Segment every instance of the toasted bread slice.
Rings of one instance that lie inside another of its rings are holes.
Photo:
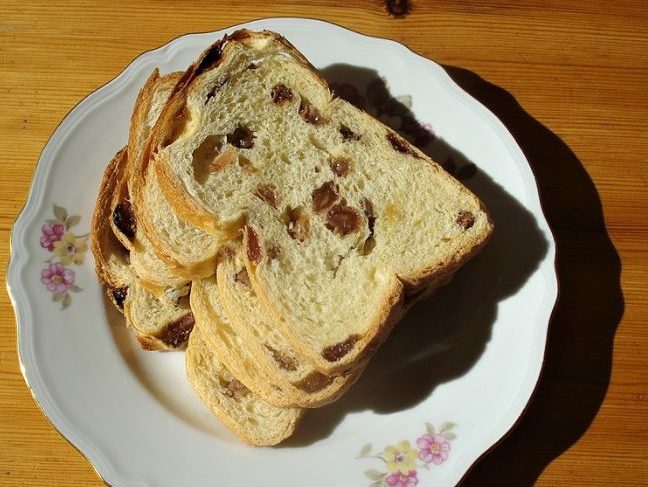
[[[269,315],[295,349],[324,374],[344,373],[363,363],[387,335],[406,293],[415,293],[455,271],[482,248],[494,228],[480,200],[445,171],[441,167],[386,126],[341,99],[333,98],[326,82],[295,48],[278,34],[243,30],[226,37],[205,51],[179,82],[152,133],[150,152],[166,200],[181,217],[208,232],[230,232],[244,226],[247,269],[253,289]]]
[[[120,312],[124,313],[128,325],[133,328],[142,347],[149,350],[176,350],[184,347],[193,326],[193,317],[186,297],[173,304],[158,300],[142,286],[139,279],[131,269],[129,263],[129,252],[114,235],[110,223],[111,219],[110,206],[115,185],[120,178],[126,165],[127,150],[122,148],[107,166],[101,184],[96,206],[93,215],[90,239],[91,249],[95,258],[95,269],[100,280],[105,287],[108,296]]]
[[[213,348],[209,347],[202,336],[200,328],[196,328],[190,337],[185,359],[188,380],[201,399],[222,422],[228,428],[248,444],[255,446],[272,446],[291,436],[305,411],[298,408],[279,408],[266,402],[239,382],[222,363],[218,354]]]

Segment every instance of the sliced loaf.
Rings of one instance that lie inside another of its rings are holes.
[[[406,293],[416,293],[449,277],[487,242],[493,226],[481,202],[443,169],[393,131],[346,102],[332,97],[326,82],[295,48],[277,33],[242,31],[236,32],[210,47],[179,81],[152,133],[149,153],[166,199],[180,217],[210,233],[244,231],[246,264],[251,284],[267,313],[296,350],[322,372],[330,375],[349,371],[363,363],[389,333]]]
[[[360,370],[345,376],[329,377],[313,369],[311,365],[293,351],[284,338],[273,327],[250,288],[243,262],[238,259],[238,267],[231,256],[220,263],[217,276],[193,282],[191,297],[191,306],[196,319],[196,326],[210,347],[218,352],[220,359],[237,378],[250,389],[272,404],[282,406],[316,407],[331,402],[341,395],[360,375]]]

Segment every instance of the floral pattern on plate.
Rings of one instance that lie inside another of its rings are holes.
[[[372,455],[372,444],[366,444],[361,450],[357,458],[375,458],[381,460],[384,464],[384,470],[371,469],[364,472],[371,481],[370,487],[414,487],[418,485],[419,481],[418,473],[420,469],[430,470],[430,466],[439,466],[448,459],[451,449],[451,442],[456,439],[456,434],[452,431],[456,424],[448,422],[443,424],[438,430],[430,423],[426,423],[426,432],[417,438],[414,447],[407,439],[386,447],[383,451]]]
[[[77,273],[69,266],[82,264],[88,247],[88,234],[80,235],[73,233],[70,229],[80,223],[80,217],[76,215],[69,216],[66,208],[53,204],[53,218],[48,220],[41,226],[40,246],[52,255],[45,261],[46,267],[41,270],[41,282],[50,293],[54,302],[60,302],[62,311],[72,304],[72,294],[83,290],[76,283]]]

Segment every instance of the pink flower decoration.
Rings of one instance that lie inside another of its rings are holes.
[[[75,280],[75,273],[73,270],[66,268],[60,263],[51,263],[49,266],[41,271],[41,281],[51,293],[66,293]]]
[[[52,252],[54,248],[54,243],[61,240],[65,231],[64,225],[60,224],[44,224],[41,229],[42,230],[42,234],[40,238],[40,246]]]
[[[419,448],[419,459],[426,463],[433,463],[436,465],[443,463],[448,457],[448,453],[451,447],[450,443],[440,434],[426,434],[417,439],[417,445]]]
[[[391,474],[387,476],[385,480],[388,486],[393,487],[414,487],[418,484],[417,471],[413,470],[406,474],[403,474],[398,471]]]

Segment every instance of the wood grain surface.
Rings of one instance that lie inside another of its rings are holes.
[[[648,178],[648,9],[645,2],[576,0],[516,1],[417,0],[403,19],[388,15],[381,0],[170,1],[0,1],[0,270],[7,267],[11,226],[27,196],[36,161],[53,130],[70,109],[84,97],[117,75],[141,52],[159,46],[185,33],[215,30],[254,19],[273,16],[298,16],[328,20],[363,33],[394,39],[447,66],[453,78],[501,118],[525,152],[537,177],[545,210],[557,241],[560,299],[553,316],[544,373],[536,395],[516,429],[467,475],[465,486],[648,486]],[[0,484],[4,486],[97,486],[103,484],[90,465],[44,418],[23,382],[17,357],[14,315],[6,291],[0,292]]]

